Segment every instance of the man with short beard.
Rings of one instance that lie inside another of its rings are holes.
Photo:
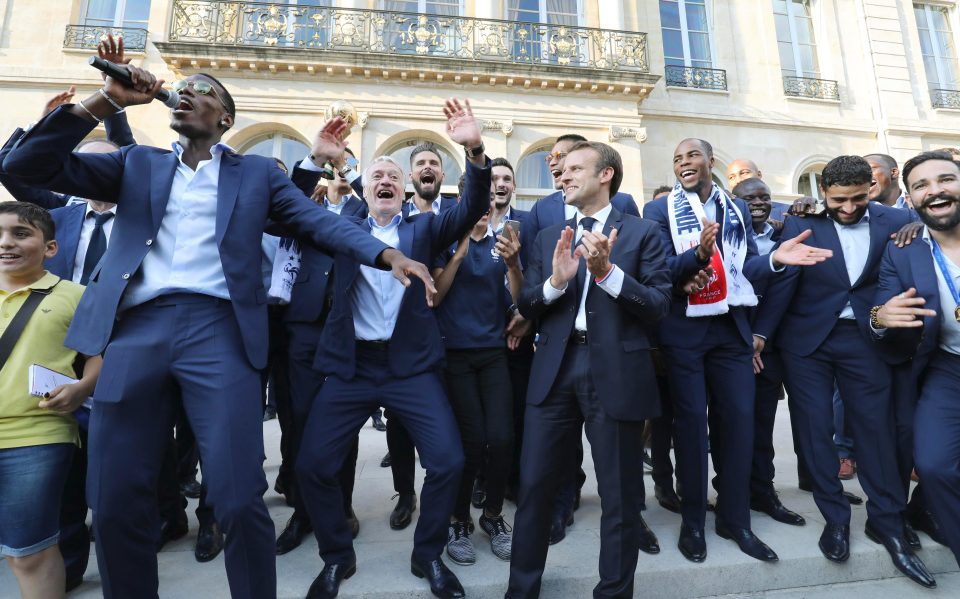
[[[410,156],[410,168],[409,179],[414,188],[414,196],[403,205],[404,216],[411,216],[422,213],[429,212],[437,214],[441,211],[450,207],[456,203],[455,198],[442,197],[440,190],[444,180],[444,175],[442,159],[436,145],[431,142],[424,142],[413,149]]]
[[[895,566],[910,579],[925,587],[935,586],[935,580],[904,538],[905,493],[897,475],[896,441],[892,407],[891,372],[869,337],[870,308],[876,297],[880,257],[889,237],[910,220],[906,213],[868,200],[873,175],[868,163],[860,156],[839,156],[828,163],[822,173],[820,190],[825,202],[825,216],[788,219],[783,232],[785,237],[809,231],[809,244],[834,251],[835,260],[809,268],[792,270],[772,284],[755,320],[755,333],[769,339],[776,333],[775,343],[782,356],[791,414],[798,422],[802,450],[811,472],[814,498],[826,523],[819,541],[819,548],[828,561],[843,562],[849,558],[851,509],[836,474],[836,451],[832,438],[834,385],[839,386],[849,427],[859,452],[859,479],[868,497],[865,535],[886,548]]]
[[[957,288],[960,284],[960,196],[960,167],[945,152],[925,152],[907,161],[903,170],[904,181],[918,215],[925,227],[921,235],[922,242],[902,247],[889,243],[880,264],[880,279],[877,299],[881,304],[873,309],[871,325],[888,357],[907,366],[917,402],[915,415],[914,458],[925,489],[925,500],[941,525],[940,531],[960,564],[960,455],[956,441],[960,436],[959,390],[960,386],[960,312]]]

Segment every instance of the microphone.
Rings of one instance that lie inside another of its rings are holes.
[[[88,59],[88,64],[104,73],[128,87],[132,87],[133,84],[128,71],[123,67],[101,58],[97,56],[93,56]],[[179,95],[176,91],[161,89],[154,98],[160,101],[169,108],[174,108],[178,104],[180,99]]]

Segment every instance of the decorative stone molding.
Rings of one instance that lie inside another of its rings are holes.
[[[646,127],[629,127],[613,126],[613,125],[609,127],[608,138],[610,142],[618,141],[622,139],[632,138],[641,144],[645,142],[647,138]]]
[[[507,138],[511,135],[514,129],[514,124],[512,120],[505,120],[501,121],[495,120],[481,120],[481,130],[486,131],[501,131]]]

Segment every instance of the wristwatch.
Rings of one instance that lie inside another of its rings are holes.
[[[879,305],[880,306],[874,306],[870,311],[870,321],[873,328],[878,330],[887,328],[880,322],[878,315],[883,306]]]
[[[342,168],[338,169],[338,173],[342,178],[346,179],[348,178],[348,174],[352,171],[352,168],[348,165],[350,164],[345,164]]]
[[[485,148],[483,142],[479,146],[472,148],[465,148],[465,153],[468,158],[474,158],[482,156],[485,152]]]

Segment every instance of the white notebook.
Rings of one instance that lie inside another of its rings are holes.
[[[28,374],[28,378],[29,392],[32,396],[43,397],[55,388],[61,385],[77,383],[77,379],[73,378],[37,364],[33,364],[29,367]]]

